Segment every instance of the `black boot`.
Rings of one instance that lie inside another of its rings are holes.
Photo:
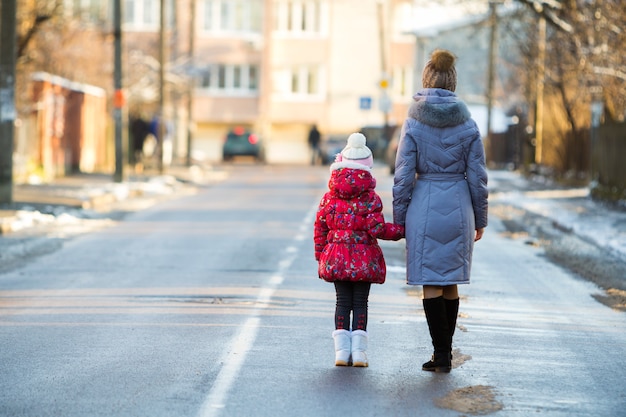
[[[452,340],[455,331],[456,325],[459,307],[459,298],[455,299],[443,299],[446,307],[446,311],[448,327],[449,332],[450,336],[450,346],[452,351]],[[452,352],[451,353],[451,361],[452,359]]]
[[[423,300],[423,305],[434,349],[434,353],[430,361],[424,363],[422,369],[426,371],[448,373],[451,369],[451,338],[448,326],[448,318],[446,312],[446,305],[442,296]]]

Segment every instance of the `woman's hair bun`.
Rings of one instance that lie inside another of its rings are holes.
[[[455,61],[455,56],[450,52],[446,50],[438,49],[431,54],[431,63],[434,69],[439,72],[446,72],[450,70],[453,66]]]

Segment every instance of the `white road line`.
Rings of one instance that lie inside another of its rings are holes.
[[[229,392],[239,373],[246,359],[248,353],[254,344],[260,324],[260,317],[264,309],[268,307],[277,287],[283,283],[284,279],[282,275],[293,263],[297,254],[296,246],[287,246],[285,258],[279,262],[277,274],[271,277],[267,285],[260,290],[256,300],[256,307],[246,321],[238,334],[233,340],[229,348],[221,359],[222,367],[199,411],[198,417],[217,417],[225,406]],[[308,212],[299,229],[310,226],[312,214]],[[302,233],[293,239],[297,241],[302,240]]]
[[[230,390],[246,358],[247,354],[255,341],[258,330],[260,319],[259,317],[250,317],[246,321],[238,335],[234,340],[232,345],[223,359],[224,364],[217,377],[210,392],[206,398],[202,406],[198,415],[200,417],[213,417],[218,416],[221,409],[225,407],[225,401]]]

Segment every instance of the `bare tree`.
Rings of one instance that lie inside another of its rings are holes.
[[[569,54],[568,61],[574,63],[568,65],[567,71],[575,71],[579,79],[589,86],[602,86],[602,94],[610,117],[623,119],[626,111],[626,56],[622,52],[626,46],[626,3],[621,0],[516,0],[525,5],[536,15],[544,17],[551,26],[557,35],[553,38],[556,43],[554,50],[565,51]],[[564,59],[564,53],[559,58]]]
[[[18,112],[24,114],[30,111],[30,98],[29,87],[31,75],[36,72],[47,72],[77,82],[95,85],[110,90],[112,75],[111,42],[108,38],[110,29],[103,21],[91,20],[85,21],[80,11],[66,9],[64,0],[21,0],[18,2],[17,25],[18,52],[16,86],[16,101]]]

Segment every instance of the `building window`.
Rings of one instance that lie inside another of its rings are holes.
[[[144,30],[157,30],[160,24],[160,4],[159,0],[125,0],[123,4],[123,18],[125,29]]]
[[[307,94],[312,94],[310,95],[318,94],[319,92],[318,74],[317,71],[308,71],[306,75],[307,75],[307,89],[306,87]]]
[[[145,31],[154,32],[159,30],[160,24],[160,0],[122,0],[122,13],[123,29],[131,31]],[[165,8],[166,27],[169,29],[174,27],[175,12],[174,14],[175,0],[165,0],[166,10]]]
[[[233,69],[233,88],[236,89],[240,89],[242,84],[242,71],[241,66],[234,66]]]
[[[222,32],[230,34],[261,33],[262,29],[262,0],[202,0],[201,5],[202,9],[200,27],[204,32]]]
[[[274,30],[279,33],[295,35],[320,35],[323,31],[323,15],[322,11],[326,4],[323,0],[277,0],[274,4]]]
[[[279,97],[286,98],[316,98],[321,96],[323,91],[322,80],[323,78],[321,68],[317,66],[304,66],[300,67],[296,67],[279,70],[274,73],[274,91]]]
[[[104,4],[98,0],[64,0],[64,11],[67,16],[78,18],[84,21],[96,22],[103,21],[106,17],[106,4]]]
[[[227,76],[226,75],[226,66],[224,65],[219,65],[217,66],[218,70],[218,88],[222,90],[226,89],[227,82],[226,81]]]
[[[248,88],[252,91],[254,91],[258,89],[258,75],[257,67],[255,66],[249,66],[248,69]]]
[[[256,65],[233,65],[218,64],[207,66],[198,79],[198,87],[212,93],[228,95],[248,95],[257,91],[258,87],[258,69]]]

